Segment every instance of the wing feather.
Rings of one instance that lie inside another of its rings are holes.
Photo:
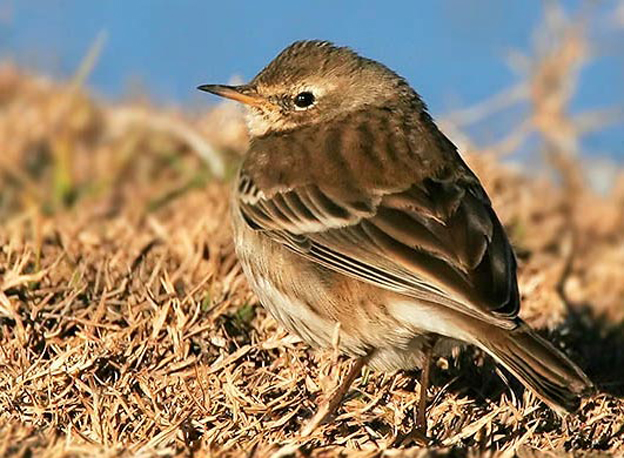
[[[453,191],[456,201],[441,203],[427,196],[430,190],[411,187],[404,192],[390,194],[379,199],[378,205],[367,212],[350,210],[353,204],[332,201],[326,193],[314,186],[309,185],[265,198],[241,197],[239,208],[251,228],[264,231],[271,238],[303,256],[328,268],[367,282],[420,299],[442,304],[471,315],[503,325],[517,313],[517,293],[515,289],[515,266],[512,253],[501,226],[487,202],[480,201],[470,193]],[[355,205],[357,209],[368,205]]]

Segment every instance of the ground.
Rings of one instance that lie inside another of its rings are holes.
[[[421,456],[433,451],[467,456],[533,456],[547,450],[554,456],[581,451],[624,455],[624,173],[607,195],[599,195],[583,184],[570,188],[553,174],[539,169],[520,172],[491,155],[474,153],[466,157],[492,197],[494,206],[510,235],[519,260],[519,280],[523,303],[521,315],[580,364],[599,387],[599,393],[584,401],[579,411],[561,420],[480,352],[469,347],[435,363],[429,413],[429,450],[404,437],[410,432],[419,396],[418,373],[384,373],[365,370],[355,382],[337,416],[304,441],[297,432],[350,364],[330,351],[316,353],[284,331],[268,316],[250,291],[233,252],[228,220],[229,177],[247,142],[240,116],[228,104],[198,116],[153,107],[141,100],[118,107],[92,99],[74,84],[58,85],[4,65],[0,71],[0,219],[0,456],[263,456],[290,449],[294,455]],[[225,171],[221,175],[214,153],[224,159]]]

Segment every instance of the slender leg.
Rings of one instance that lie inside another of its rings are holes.
[[[426,419],[427,397],[427,391],[430,379],[430,368],[433,355],[433,351],[435,344],[435,338],[430,338],[424,343],[422,348],[423,356],[423,363],[420,384],[420,395],[418,409],[414,428],[407,435],[396,437],[395,446],[405,446],[413,441],[422,446],[429,446],[431,442],[427,435],[427,423]]]
[[[427,436],[427,423],[426,419],[427,397],[427,391],[430,379],[430,370],[434,347],[436,342],[435,338],[430,338],[425,341],[422,348],[423,356],[423,363],[420,382],[420,395],[418,409],[415,420],[414,428],[408,433],[397,437],[393,445],[402,447],[414,442],[421,446],[431,446],[431,441]]]
[[[423,348],[424,358],[420,383],[421,386],[418,410],[417,416],[416,427],[422,433],[426,436],[427,430],[426,411],[427,405],[427,391],[429,386],[430,376],[430,369],[435,341],[430,339]]]
[[[311,420],[306,424],[301,433],[302,436],[308,436],[330,416],[333,414],[340,405],[349,388],[355,379],[360,373],[368,358],[364,357],[361,357],[355,360],[345,378],[337,386],[326,400],[325,400]]]
[[[429,380],[431,373],[431,361],[433,357],[433,348],[435,344],[435,340],[429,340],[423,349],[424,358],[422,372],[420,379],[420,398],[418,401],[418,415],[416,418],[416,427],[425,435],[427,435],[427,391],[429,388]]]

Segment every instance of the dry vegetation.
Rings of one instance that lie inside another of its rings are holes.
[[[198,456],[231,455],[266,456],[284,446],[296,455],[331,456],[347,450],[365,456],[420,456],[426,452],[404,438],[411,428],[418,399],[417,374],[364,372],[356,381],[337,417],[304,441],[296,433],[348,365],[331,353],[315,353],[281,330],[259,305],[245,282],[233,253],[227,220],[228,174],[245,147],[245,131],[237,111],[225,104],[198,118],[138,104],[112,106],[91,100],[80,88],[91,58],[71,82],[62,86],[21,72],[8,64],[0,67],[0,389],[0,456]],[[523,315],[581,364],[600,387],[601,393],[584,402],[581,411],[561,421],[478,351],[466,349],[436,363],[429,418],[434,447],[462,455],[534,456],[538,451],[595,451],[624,455],[624,171],[608,195],[598,195],[585,185],[578,161],[569,155],[583,131],[565,112],[574,77],[586,54],[579,28],[571,27],[552,51],[539,54],[522,86],[478,108],[476,116],[523,100],[531,105],[527,119],[504,140],[478,155],[473,150],[467,159],[483,181],[509,231],[519,258]],[[530,132],[543,136],[546,156],[563,178],[557,185],[548,172],[529,177],[500,164],[498,156],[516,148]],[[447,128],[458,127],[460,117],[448,117]],[[455,136],[465,148],[476,149],[456,132]]]

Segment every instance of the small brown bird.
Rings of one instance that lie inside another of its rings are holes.
[[[580,397],[591,389],[592,383],[576,365],[518,318],[519,300],[514,252],[479,180],[460,157],[454,144],[436,127],[419,96],[404,79],[381,64],[324,41],[301,41],[290,45],[248,84],[239,86],[203,85],[200,89],[246,104],[251,143],[234,185],[232,213],[236,250],[251,286],[262,303],[283,326],[314,347],[331,347],[336,331],[341,352],[359,359],[333,397],[316,415],[308,432],[334,410],[364,363],[381,370],[422,368],[420,405],[417,422],[426,433],[425,413],[430,357],[458,341],[478,346],[500,363],[560,415],[578,406]]]

